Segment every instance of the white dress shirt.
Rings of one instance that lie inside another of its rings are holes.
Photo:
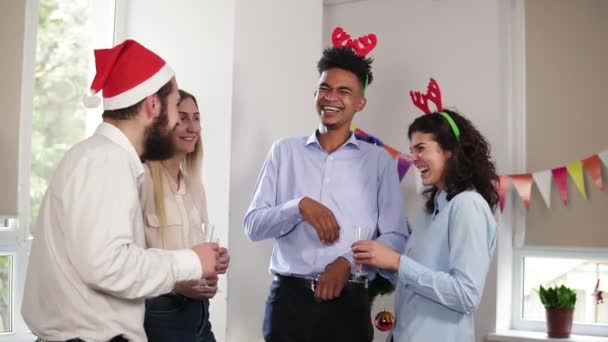
[[[163,168],[162,177],[162,182],[165,208],[166,226],[162,228],[155,206],[153,180],[149,168],[145,166],[145,173],[140,194],[140,199],[144,215],[146,246],[150,248],[159,248],[173,250],[191,247],[203,241],[203,234],[202,223],[208,223],[208,218],[205,193],[201,183],[197,186],[182,173],[180,173],[179,187]]]
[[[177,281],[201,278],[202,271],[198,256],[191,250],[144,249],[145,243],[144,227],[138,189],[144,170],[135,149],[126,136],[116,126],[102,122],[93,136],[76,145],[65,154],[50,182],[39,212],[36,234],[30,255],[22,309],[22,315],[32,332],[45,340],[60,341],[78,337],[86,341],[106,341],[119,334],[131,341],[147,341],[143,326],[144,314],[144,298],[170,292]]]

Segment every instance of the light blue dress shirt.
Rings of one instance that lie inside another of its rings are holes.
[[[403,251],[408,235],[403,196],[400,190],[396,164],[383,148],[357,140],[353,133],[342,146],[332,153],[328,153],[319,143],[315,132],[309,137],[302,137],[282,139],[273,144],[261,171],[250,207],[244,218],[245,232],[252,241],[275,239],[269,270],[274,274],[309,276],[316,276],[323,272],[327,266],[337,258],[343,256],[349,260],[354,271],[351,246],[355,241],[355,226],[364,227],[362,239],[377,239],[397,251]],[[304,220],[297,206],[303,197],[309,197],[323,204],[332,211],[340,227],[340,238],[327,247],[321,243],[314,227]],[[362,275],[371,275],[374,270],[364,267]]]
[[[454,342],[471,342],[475,340],[473,314],[481,299],[487,274],[495,248],[496,236],[496,223],[489,206],[480,194],[474,191],[465,191],[447,201],[445,192],[439,192],[435,199],[438,210],[436,214],[422,213],[413,229],[405,254],[400,257],[396,301],[396,323],[393,330],[394,342],[427,342],[431,341]]]

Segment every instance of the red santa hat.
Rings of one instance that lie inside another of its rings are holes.
[[[104,110],[113,110],[126,108],[135,104],[156,92],[174,76],[174,72],[168,64],[159,56],[134,40],[129,39],[110,49],[99,49],[94,51],[96,66],[96,74],[91,86],[90,95],[85,98],[85,105],[90,108],[99,106],[100,99],[94,95],[102,91]]]

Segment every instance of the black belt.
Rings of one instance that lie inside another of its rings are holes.
[[[291,276],[281,275],[275,274],[272,280],[278,282],[287,286],[293,286],[304,287],[313,291],[314,292],[319,279],[317,277],[295,276]],[[367,278],[361,278],[348,279],[346,286],[349,286],[365,288],[367,289],[368,285],[368,281]]]
[[[122,335],[118,335],[107,341],[110,342],[128,342],[128,340],[124,337]],[[75,338],[67,340],[64,342],[85,342],[85,341],[79,338]],[[50,341],[39,338],[35,341],[38,342],[52,342]]]
[[[152,299],[160,297],[164,297],[169,298],[183,300],[190,300],[190,298],[178,293],[171,292],[171,293],[164,294],[157,297],[150,298]]]

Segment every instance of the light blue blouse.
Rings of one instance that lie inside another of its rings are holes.
[[[446,192],[439,192],[435,199],[437,211],[432,214],[424,213],[420,215],[411,235],[404,255],[401,256],[398,277],[396,301],[396,323],[392,333],[395,342],[405,342],[454,341],[462,342],[475,340],[473,314],[481,299],[487,274],[495,248],[496,236],[496,222],[489,206],[480,194],[474,191],[464,191],[447,202]]]

